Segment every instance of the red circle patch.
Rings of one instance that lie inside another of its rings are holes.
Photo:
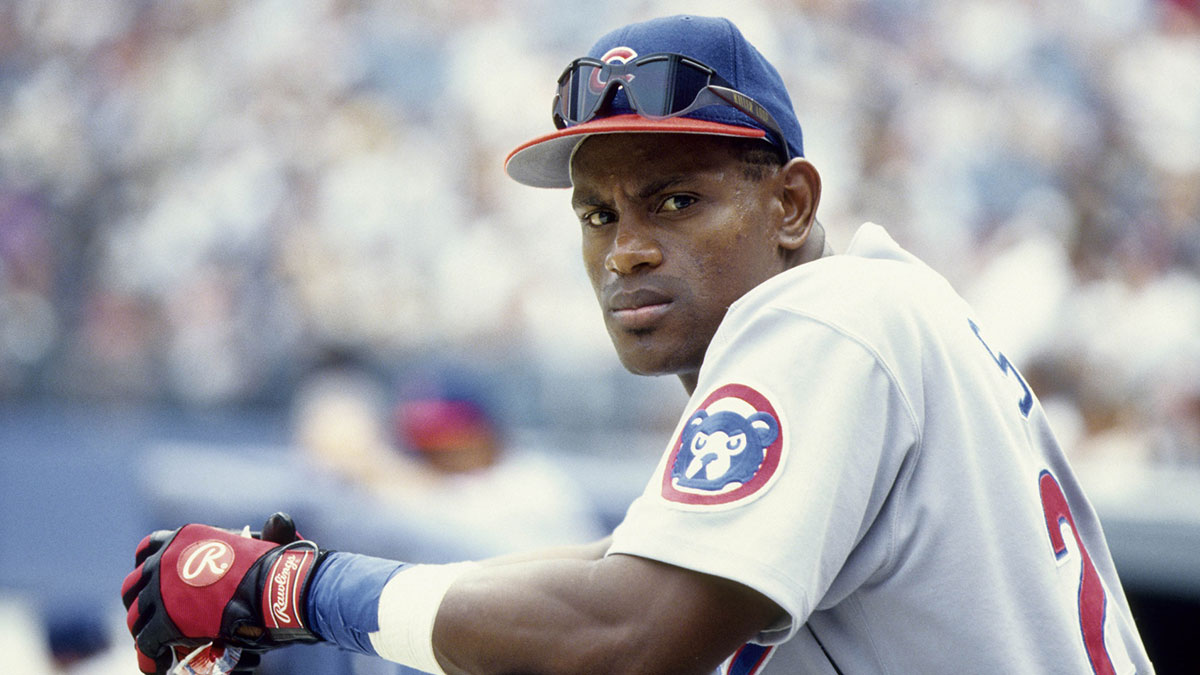
[[[204,587],[217,582],[231,569],[234,561],[234,550],[221,540],[211,539],[195,542],[185,548],[180,555],[177,562],[177,574],[183,582],[194,587]]]
[[[781,465],[784,431],[778,414],[765,396],[749,386],[729,383],[713,391],[690,416],[676,438],[662,476],[661,493],[665,500],[682,504],[704,506],[724,505],[745,500],[759,493],[769,484]]]

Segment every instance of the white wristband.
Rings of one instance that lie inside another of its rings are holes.
[[[387,582],[381,592],[378,609],[378,631],[368,634],[371,644],[382,658],[416,668],[434,675],[446,675],[434,656],[432,638],[434,623],[442,600],[452,583],[462,574],[479,566],[474,562],[462,562],[445,565],[416,565],[400,571]]]

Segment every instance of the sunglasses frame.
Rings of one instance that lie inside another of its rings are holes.
[[[581,124],[593,119],[613,94],[614,87],[624,87],[631,108],[643,117],[655,120],[683,116],[697,109],[711,105],[723,105],[738,110],[764,126],[775,135],[785,155],[785,161],[791,159],[792,155],[781,128],[767,109],[752,98],[732,88],[714,69],[699,61],[683,55],[666,52],[660,52],[638,57],[626,63],[607,63],[591,57],[580,57],[571,62],[564,70],[558,79],[557,89],[552,106],[553,121],[557,129],[562,129],[572,124]],[[708,83],[699,90],[692,102],[682,109],[666,115],[653,115],[641,111],[638,106],[636,89],[629,85],[637,67],[646,63],[674,59],[680,64],[697,70],[708,78]],[[568,119],[562,112],[564,84],[578,76],[580,64],[608,70],[609,76],[588,111],[577,120]]]

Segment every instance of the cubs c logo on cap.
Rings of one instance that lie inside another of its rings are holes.
[[[622,64],[627,63],[637,57],[637,52],[628,47],[620,46],[611,49],[606,52],[600,60],[607,64]],[[601,69],[594,70],[589,78],[589,87],[593,93],[599,93],[608,82],[600,79],[602,71]],[[627,81],[633,77],[632,75],[626,75]]]
[[[762,494],[775,478],[783,460],[783,428],[778,414],[767,398],[754,388],[740,384],[729,384],[714,390],[687,419],[674,442],[663,472],[661,494],[668,501],[691,506],[730,506],[744,503]]]
[[[195,542],[183,550],[177,562],[177,574],[184,583],[194,587],[203,587],[218,582],[231,568],[234,560],[234,551],[227,543],[213,539]]]

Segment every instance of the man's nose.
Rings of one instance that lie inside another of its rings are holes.
[[[663,256],[661,247],[644,224],[622,218],[618,226],[611,250],[605,262],[605,267],[610,271],[622,276],[632,274],[642,269],[656,267],[662,263]]]

